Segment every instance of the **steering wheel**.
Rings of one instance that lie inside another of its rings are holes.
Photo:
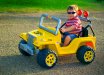
[[[60,30],[66,23],[66,22],[58,29]],[[65,34],[61,31],[59,32],[63,35]]]

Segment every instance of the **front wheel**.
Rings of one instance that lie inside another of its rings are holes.
[[[40,51],[37,56],[37,63],[42,67],[47,68],[51,68],[55,66],[57,62],[57,57],[55,53],[47,49],[44,49]]]
[[[93,49],[89,47],[85,46],[81,46],[78,50],[76,56],[78,60],[82,63],[87,64],[91,63],[94,59],[95,57],[95,53]]]

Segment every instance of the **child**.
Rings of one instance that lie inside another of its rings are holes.
[[[75,34],[78,34],[82,29],[81,23],[80,19],[79,19],[77,14],[78,8],[76,5],[70,5],[67,10],[68,18],[68,19],[63,27],[61,28],[60,29],[61,32],[65,34],[63,35],[62,36],[62,40],[64,40],[63,46],[67,46],[70,42],[71,41],[78,36]]]

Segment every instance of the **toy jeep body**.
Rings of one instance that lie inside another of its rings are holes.
[[[95,47],[96,40],[96,36],[95,38],[94,33],[92,29],[93,35],[89,35],[88,32],[86,36],[85,34],[87,33],[83,32],[83,30],[87,30],[88,27],[91,28],[91,23],[90,23],[85,27],[82,28],[84,29],[80,32],[81,34],[81,35],[79,34],[77,38],[76,38],[72,41],[71,42],[68,46],[64,47],[63,47],[59,44],[63,43],[61,41],[61,34],[59,30],[61,24],[61,20],[59,18],[55,17],[54,16],[50,17],[46,14],[43,14],[40,19],[39,28],[35,30],[31,31],[27,33],[21,33],[20,36],[22,39],[19,44],[19,48],[20,52],[24,55],[29,56],[36,54],[37,54],[37,61],[40,66],[47,68],[51,68],[56,65],[57,61],[57,57],[59,56],[63,56],[71,54],[76,54],[76,55],[78,59],[81,63],[89,64],[90,63],[94,60],[95,54],[94,50],[96,50],[96,45]],[[49,18],[55,20],[57,22],[57,26],[55,27],[45,27],[43,24],[44,17],[45,18]],[[82,36],[83,35],[85,36]]]

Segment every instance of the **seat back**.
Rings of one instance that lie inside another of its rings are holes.
[[[82,30],[80,34],[81,37],[88,37],[88,29],[84,27],[82,27]]]

